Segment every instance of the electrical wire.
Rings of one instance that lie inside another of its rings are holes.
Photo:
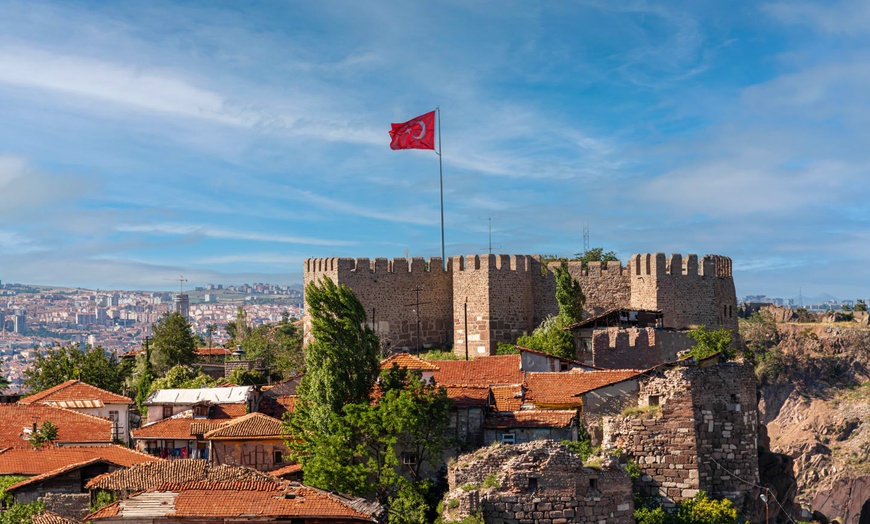
[[[797,524],[791,517],[789,513],[780,503],[777,498],[770,489],[770,488],[758,485],[748,481],[740,477],[723,466],[711,456],[710,458],[717,466],[730,475],[743,483],[756,488],[765,490],[773,499],[777,505],[792,524]]]

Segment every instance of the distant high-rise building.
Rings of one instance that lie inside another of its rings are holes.
[[[26,316],[24,312],[23,312],[12,315],[13,328],[12,331],[16,333],[23,334],[27,333],[26,320]]]
[[[173,300],[173,310],[183,316],[186,320],[189,318],[189,298],[188,294],[184,293],[176,293]]]

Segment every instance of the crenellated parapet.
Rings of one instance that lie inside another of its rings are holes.
[[[486,254],[481,255],[454,256],[452,259],[453,268],[457,271],[508,271],[527,272],[531,270],[531,261],[532,257],[527,255]]]
[[[377,258],[373,259],[365,258],[310,258],[305,260],[304,269],[306,273],[316,272],[321,273],[329,272],[354,273],[377,273],[381,274],[396,273],[442,273],[451,271],[452,260],[448,259],[447,264],[447,269],[445,270],[440,257],[431,257],[427,259],[420,257],[414,257],[409,260],[405,258]]]
[[[698,255],[692,254],[684,256],[680,254],[672,254],[668,256],[664,253],[633,254],[629,262],[629,273],[633,276],[701,276],[732,277],[732,263],[729,257],[718,255],[707,255],[699,259]]]

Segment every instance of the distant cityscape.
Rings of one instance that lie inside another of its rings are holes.
[[[839,300],[834,299],[818,300],[771,297],[764,295],[747,295],[741,299],[740,303],[747,304],[769,304],[789,308],[804,308],[810,311],[834,311],[854,307],[859,300],[863,301],[866,304],[870,303],[870,298],[858,299],[854,300],[849,299]]]
[[[105,290],[92,290],[0,282],[0,372],[12,383],[12,390],[21,386],[24,371],[38,352],[57,345],[101,346],[108,352],[121,355],[142,346],[145,337],[150,335],[152,325],[168,311],[176,311],[187,317],[195,333],[214,346],[222,345],[228,338],[225,329],[227,322],[235,320],[239,306],[244,308],[251,327],[278,322],[286,315],[292,318],[300,318],[302,310],[302,292],[300,287],[262,283],[232,285],[210,284],[182,292]],[[215,327],[209,339],[208,328],[211,324]]]

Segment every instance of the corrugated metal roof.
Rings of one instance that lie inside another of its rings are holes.
[[[170,404],[191,405],[199,402],[206,401],[217,404],[230,403],[242,403],[246,401],[253,388],[252,386],[245,386],[241,387],[206,388],[192,389],[166,389],[156,391],[150,395],[144,405]]]

